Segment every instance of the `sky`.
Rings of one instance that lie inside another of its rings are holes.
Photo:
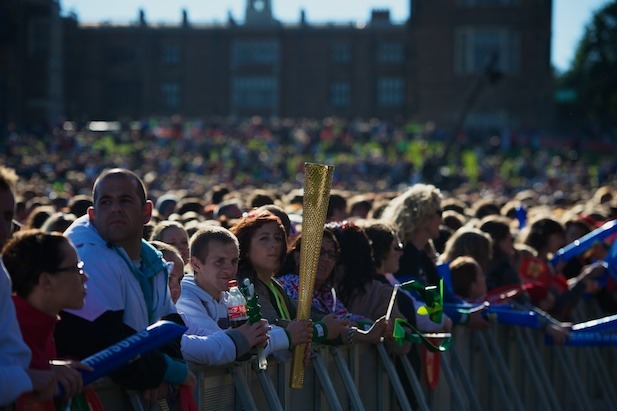
[[[146,20],[153,23],[180,23],[182,10],[187,9],[189,20],[194,23],[225,23],[229,12],[238,23],[244,19],[245,0],[104,0],[60,0],[63,15],[74,11],[81,23],[100,22],[110,22],[127,23],[137,20],[138,9],[144,9]],[[370,18],[371,10],[377,8],[390,10],[391,19],[395,22],[403,22],[409,16],[409,0],[272,0],[273,15],[283,23],[298,23],[301,9],[305,11],[306,18],[309,23],[342,22],[367,22]],[[592,13],[614,0],[553,0],[553,32],[551,61],[558,70],[563,71],[569,67],[577,45],[584,32],[584,28],[591,21]]]

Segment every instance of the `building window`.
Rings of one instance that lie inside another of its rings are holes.
[[[330,104],[332,108],[348,108],[350,104],[350,96],[351,88],[349,82],[343,81],[338,82],[333,82],[330,87]]]
[[[477,73],[484,70],[491,57],[496,59],[494,68],[504,73],[512,74],[517,73],[519,69],[520,53],[520,41],[518,35],[510,30],[503,28],[489,28],[466,27],[458,29],[455,33],[455,72],[459,75],[467,75]]]
[[[387,42],[378,44],[377,49],[377,59],[379,63],[388,64],[398,64],[404,62],[404,47],[403,43],[397,42]]]
[[[275,40],[245,40],[234,42],[232,48],[232,62],[235,66],[250,65],[271,65],[275,64],[279,61],[280,51],[279,43]]]
[[[458,4],[462,6],[471,7],[494,6],[516,6],[520,5],[520,0],[458,0]]]
[[[175,65],[181,63],[181,47],[178,45],[163,45],[161,48],[161,59],[162,63],[170,65]]]
[[[347,63],[351,62],[351,46],[347,43],[336,43],[331,46],[331,61],[334,63]]]
[[[233,79],[232,84],[232,98],[234,107],[239,108],[262,108],[274,109],[276,105],[278,92],[278,86],[276,78],[271,76],[238,76]]]
[[[395,108],[400,107],[404,104],[405,88],[405,83],[403,77],[380,77],[377,81],[377,106],[383,108]]]
[[[161,89],[163,104],[166,108],[175,109],[180,107],[182,98],[181,100],[182,89],[180,84],[176,83],[164,83]]]

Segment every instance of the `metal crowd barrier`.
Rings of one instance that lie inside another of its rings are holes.
[[[305,368],[303,389],[294,389],[289,387],[291,363],[269,360],[267,371],[260,370],[251,362],[237,363],[224,367],[212,367],[190,364],[192,371],[196,374],[198,385],[194,394],[200,410],[232,410],[236,409],[253,410],[290,410],[338,410],[411,409],[406,394],[403,390],[392,360],[382,345],[374,346],[359,344],[351,348],[324,346],[313,347],[311,364]]]
[[[200,410],[332,410],[336,411],[393,410],[471,410],[536,410],[549,411],[598,409],[617,410],[617,348],[612,346],[592,347],[546,346],[542,332],[533,329],[495,324],[487,331],[476,331],[463,327],[455,327],[453,334],[454,343],[447,352],[440,354],[440,376],[437,388],[429,389],[421,372],[420,378],[407,357],[400,358],[401,367],[397,370],[382,344],[374,346],[359,344],[349,347],[313,346],[311,364],[305,368],[303,389],[289,388],[291,362],[269,360],[267,370],[260,370],[252,360],[218,367],[189,364],[197,379],[194,396]],[[109,399],[121,401],[113,409],[130,409],[141,411],[147,409],[132,395],[118,395],[117,387]],[[578,321],[602,316],[593,301],[584,301],[577,309],[573,318]],[[112,384],[109,379],[102,379],[95,384]],[[405,392],[403,387],[410,387],[411,392]]]
[[[617,392],[617,347],[589,347],[545,346],[543,333],[532,329],[495,324],[488,331],[475,331],[462,327],[456,327],[453,334],[454,343],[450,350],[442,356],[442,370],[447,374],[446,368],[450,368],[455,377],[442,379],[431,398],[436,400],[428,405],[434,410],[490,410],[494,409],[515,410],[583,410],[592,409],[617,410],[616,396]],[[592,300],[581,302],[574,314],[574,320],[579,321],[603,316]],[[454,399],[456,390],[464,394],[463,405]]]

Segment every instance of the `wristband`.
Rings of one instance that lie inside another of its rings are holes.
[[[289,331],[285,328],[283,328],[284,331],[288,339],[289,344],[288,348],[291,350],[293,346],[293,343],[291,335]]]
[[[315,322],[313,325],[313,330],[312,341],[317,342],[321,342],[327,340],[328,334],[328,332],[326,324],[322,322]]]

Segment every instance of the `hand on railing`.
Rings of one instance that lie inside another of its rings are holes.
[[[293,320],[287,325],[286,329],[289,334],[291,341],[291,345],[295,346],[311,342],[313,334],[312,324],[310,320]]]
[[[247,340],[250,347],[265,347],[269,338],[267,333],[271,328],[268,323],[266,319],[262,319],[252,324],[248,322],[248,321],[236,328]]]

